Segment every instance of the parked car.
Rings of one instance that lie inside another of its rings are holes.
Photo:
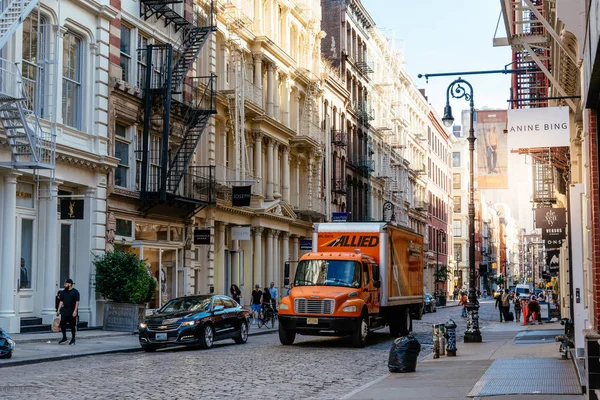
[[[0,328],[0,359],[7,359],[11,358],[13,353],[15,349],[15,343],[7,333]]]
[[[238,344],[246,343],[248,338],[249,320],[249,311],[245,310],[230,297],[222,295],[202,295],[182,297],[171,300],[140,324],[139,329],[139,341],[142,348],[149,352],[154,351],[161,347],[177,345],[183,345],[199,347],[206,349],[211,348],[214,342],[227,339],[232,339]]]
[[[427,312],[436,312],[436,301],[433,295],[429,293],[426,293],[425,296],[424,311]]]

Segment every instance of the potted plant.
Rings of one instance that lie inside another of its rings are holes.
[[[155,295],[156,287],[156,282],[149,274],[144,260],[140,260],[136,254],[117,250],[110,250],[100,256],[96,256],[94,260],[96,271],[95,285],[96,291],[107,300],[104,307],[103,329],[108,330],[135,332],[145,316],[145,304]]]
[[[436,279],[437,284],[446,282],[448,278],[448,267],[445,265],[441,265],[435,273]],[[442,290],[438,296],[437,303],[437,305],[441,306],[445,306],[447,301],[446,294],[446,290]]]

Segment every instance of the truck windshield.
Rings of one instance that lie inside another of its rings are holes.
[[[360,287],[361,281],[361,264],[355,261],[337,260],[304,260],[299,263],[297,268],[294,282],[294,286],[307,286],[318,285],[331,286]]]

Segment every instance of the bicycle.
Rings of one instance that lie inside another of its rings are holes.
[[[258,326],[260,329],[263,325],[268,328],[273,328],[275,323],[275,313],[270,303],[263,303],[258,319]],[[269,325],[270,322],[270,327]]]

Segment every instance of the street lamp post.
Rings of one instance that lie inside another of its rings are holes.
[[[439,247],[440,241],[440,235],[442,238],[442,242],[445,243],[446,241],[446,236],[445,231],[441,230],[437,230],[436,233],[436,248],[437,252],[436,257],[436,277],[435,281],[436,285],[435,292],[437,301],[439,301],[440,292],[439,291],[439,261],[440,245]]]
[[[469,102],[470,110],[470,123],[468,140],[469,144],[470,175],[469,198],[469,207],[468,211],[469,221],[469,292],[467,308],[467,326],[464,338],[464,343],[470,343],[481,342],[482,338],[479,326],[479,319],[478,315],[479,303],[476,296],[475,267],[475,217],[474,194],[474,158],[475,142],[476,138],[474,132],[474,114],[473,89],[470,83],[459,77],[449,85],[447,89],[446,104],[442,120],[445,126],[450,127],[454,124],[451,107],[449,102],[450,97],[458,99],[463,98]],[[469,91],[466,90],[465,85]]]

